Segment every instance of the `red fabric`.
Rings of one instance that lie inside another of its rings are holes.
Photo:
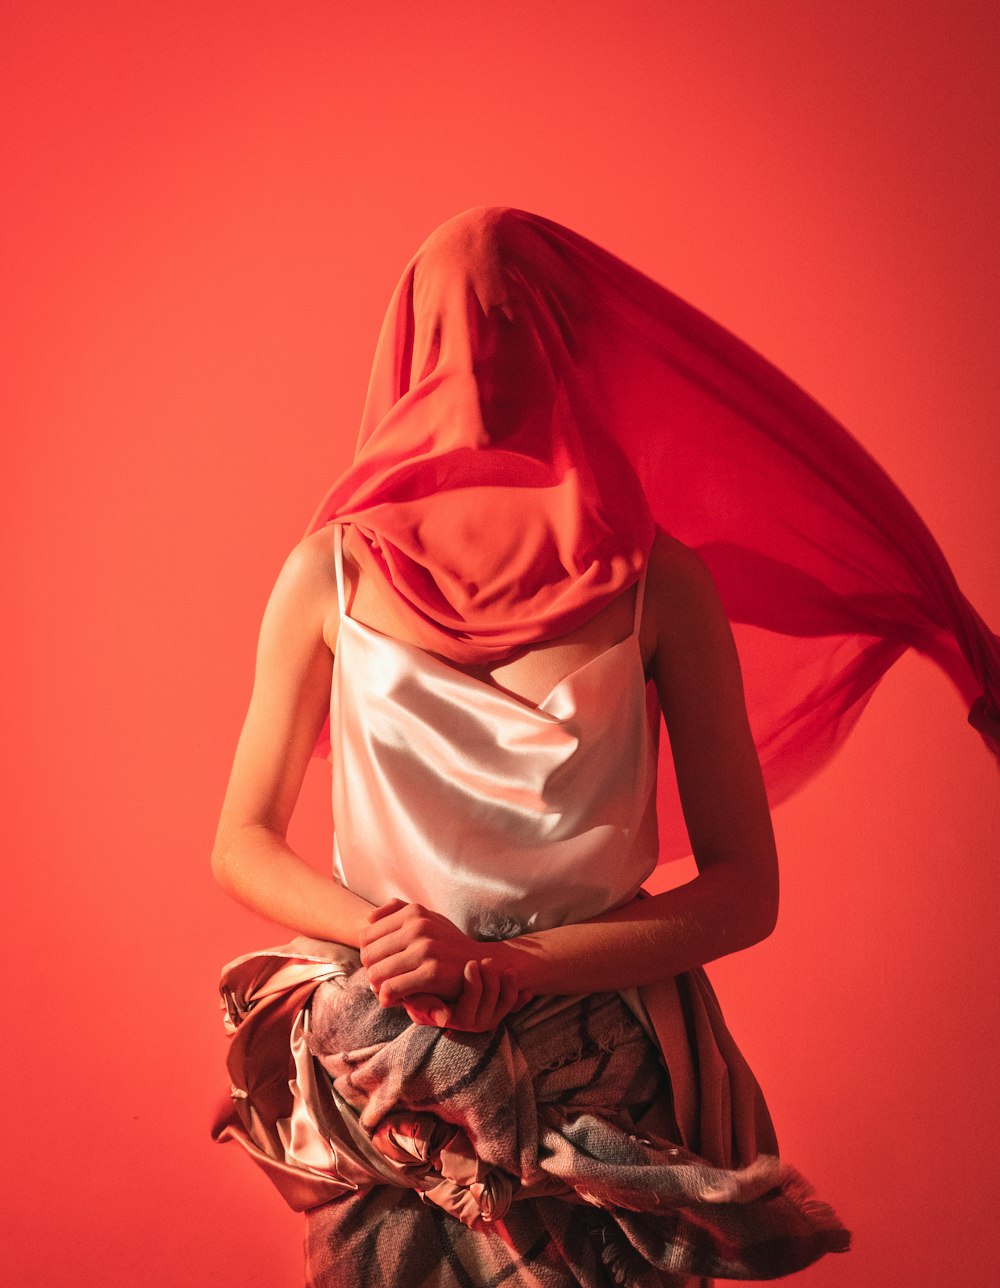
[[[336,519],[358,525],[363,568],[405,612],[419,643],[459,663],[489,661],[574,628],[637,579],[657,524],[699,552],[713,573],[738,638],[751,721],[772,803],[784,798],[822,766],[847,734],[885,671],[910,646],[932,657],[955,682],[987,744],[1000,756],[1000,642],[962,595],[943,555],[919,516],[891,480],[840,424],[761,356],[685,302],[591,241],[545,218],[516,209],[480,207],[447,220],[418,250],[397,284],[379,337],[355,461],[321,504],[308,531]],[[679,830],[661,857],[684,852]]]
[[[309,530],[335,517],[353,522],[362,534],[364,566],[400,598],[420,643],[460,663],[499,659],[520,646],[567,632],[636,580],[652,541],[653,525],[641,484],[627,458],[628,433],[620,421],[605,421],[589,354],[603,343],[600,313],[593,315],[588,278],[526,214],[483,208],[449,220],[423,244],[397,284],[380,334],[354,465],[324,501]]]

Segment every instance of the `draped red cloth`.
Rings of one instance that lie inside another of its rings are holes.
[[[506,207],[478,207],[447,221],[416,251],[394,290],[379,338],[354,462],[322,502],[307,531],[337,520],[357,525],[362,566],[403,614],[419,644],[460,664],[494,660],[577,627],[638,577],[658,525],[700,553],[714,576],[738,640],[750,720],[772,804],[786,797],[821,767],[847,735],[883,674],[908,647],[930,656],[955,683],[988,747],[1000,758],[1000,643],[959,590],[940,548],[901,491],[842,425],[765,359],[696,309],[600,246],[542,216]],[[663,860],[684,851],[683,830],[668,828]]]

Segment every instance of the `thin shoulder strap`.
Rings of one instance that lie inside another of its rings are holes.
[[[339,611],[342,619],[346,614],[344,584],[342,547],[343,539],[343,525],[336,522],[334,540],[334,557]]]
[[[638,633],[641,621],[643,603],[647,576],[649,565],[649,559],[648,556],[637,583],[634,620],[633,627],[633,634]]]

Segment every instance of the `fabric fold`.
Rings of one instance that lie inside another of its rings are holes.
[[[826,763],[848,735],[885,672],[910,647],[927,655],[956,686],[985,745],[1000,758],[1000,641],[963,595],[942,551],[908,499],[845,427],[766,359],[703,313],[596,243],[553,221],[517,208],[483,206],[463,212],[436,228],[408,262],[389,302],[375,354],[354,462],[322,501],[307,530],[333,522],[354,524],[361,571],[390,606],[406,639],[458,663],[480,665],[573,630],[636,580],[658,527],[698,552],[712,573],[738,640],[750,720],[772,806],[790,795]],[[689,851],[678,803],[663,775],[661,862]]]
[[[829,1208],[813,1200],[804,1179],[781,1160],[760,1089],[726,1028],[707,977],[699,970],[638,993],[660,1048],[617,992],[536,999],[491,1033],[467,1034],[412,1024],[402,1010],[380,1008],[354,949],[300,940],[278,949],[242,957],[225,969],[221,989],[231,1043],[229,1065],[234,1093],[215,1124],[215,1139],[239,1141],[270,1176],[290,1205],[313,1215],[349,1260],[355,1240],[373,1235],[337,1197],[383,1187],[408,1190],[469,1230],[500,1229],[524,1199],[546,1204],[566,1222],[579,1222],[581,1205],[600,1210],[603,1247],[610,1237],[623,1256],[665,1274],[770,1279],[800,1269],[827,1252],[847,1250],[849,1235]],[[251,1069],[264,1066],[272,1075],[256,1082]]]

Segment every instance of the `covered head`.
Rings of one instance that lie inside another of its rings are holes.
[[[973,722],[995,752],[1000,732],[1000,642],[961,594],[943,555],[910,503],[846,429],[760,355],[672,293],[587,238],[540,216],[507,207],[477,207],[444,223],[417,250],[395,288],[379,337],[354,463],[324,499],[308,531],[333,521],[356,524],[362,566],[406,618],[421,645],[460,664],[489,662],[574,629],[637,579],[658,526],[700,552],[714,577],[737,636],[752,727],[772,804],[813,775],[844,739],[887,668],[910,646],[927,654],[944,669],[973,709]],[[664,857],[684,851],[683,827],[669,827]]]
[[[589,617],[636,579],[652,542],[654,523],[619,423],[605,417],[590,355],[606,341],[588,273],[532,216],[510,209],[481,207],[457,216],[435,230],[408,264],[393,293],[378,341],[354,464],[326,498],[310,529],[334,519],[353,522],[362,538],[362,559],[409,617],[414,634],[427,647],[457,662],[481,662],[502,657],[525,644],[563,634]]]

